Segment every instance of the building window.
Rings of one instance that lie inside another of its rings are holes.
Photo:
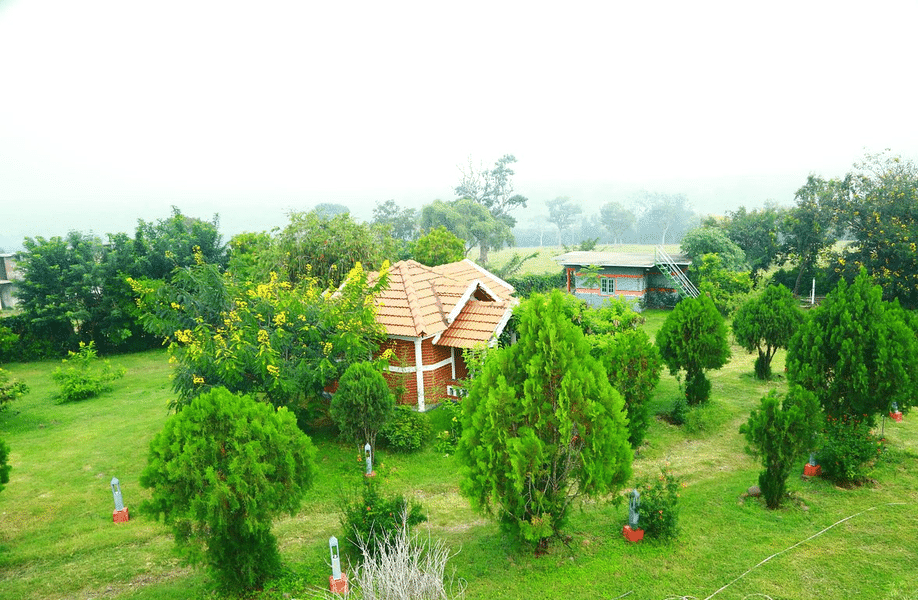
[[[602,295],[610,295],[614,294],[614,279],[609,277],[603,277],[599,279],[600,283],[600,289]]]

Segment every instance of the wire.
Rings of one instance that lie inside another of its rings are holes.
[[[897,502],[893,502],[876,506],[869,508],[840,520],[815,534],[785,549],[770,556],[748,570],[710,595],[704,600],[709,600],[718,594],[722,591],[735,583],[760,566],[768,562],[772,559],[797,547],[819,536],[840,524],[863,514],[885,506],[907,505],[912,503]]]

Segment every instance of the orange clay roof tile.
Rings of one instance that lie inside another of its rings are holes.
[[[385,327],[387,334],[410,337],[427,337],[440,334],[438,345],[469,347],[488,341],[504,324],[517,300],[512,297],[513,287],[469,260],[432,267],[428,267],[412,260],[398,262],[391,266],[389,274],[389,286],[376,299],[378,321]]]

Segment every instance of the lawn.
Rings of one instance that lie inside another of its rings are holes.
[[[656,600],[677,597],[732,599],[756,598],[789,599],[864,598],[918,600],[918,415],[909,414],[903,423],[884,423],[889,449],[870,473],[870,484],[843,490],[823,480],[791,477],[793,500],[779,511],[766,511],[763,503],[743,494],[757,479],[758,466],[746,453],[738,428],[767,389],[786,387],[782,379],[766,384],[752,379],[752,357],[734,346],[733,361],[712,376],[712,404],[683,428],[655,419],[634,463],[635,477],[656,474],[664,463],[683,479],[681,534],[674,543],[627,543],[620,534],[627,519],[627,506],[612,497],[586,503],[572,515],[566,543],[555,543],[547,556],[538,558],[510,542],[493,522],[474,512],[459,494],[458,461],[429,447],[414,456],[380,451],[377,469],[387,491],[407,493],[422,503],[430,519],[422,531],[443,540],[457,553],[449,564],[466,584],[466,598],[620,598]],[[113,366],[127,368],[127,375],[102,397],[74,404],[55,404],[52,374],[55,361],[4,366],[31,387],[31,392],[0,416],[0,435],[11,447],[12,478],[0,495],[0,599],[105,598],[213,598],[206,575],[184,565],[173,553],[169,530],[137,509],[148,493],[137,484],[151,438],[164,425],[171,391],[165,351],[112,357]],[[363,469],[357,449],[339,443],[326,430],[312,434],[318,448],[316,484],[297,515],[277,520],[274,530],[290,573],[261,595],[265,598],[306,597],[310,586],[328,585],[328,537],[343,538],[337,506],[358,487]],[[653,413],[667,412],[679,393],[677,380],[665,373],[653,400]],[[112,523],[111,477],[118,477],[131,518],[127,524]],[[663,311],[647,311],[645,327],[653,334],[666,316]],[[783,355],[777,355],[774,371],[783,373]],[[430,419],[442,420],[435,410]]]

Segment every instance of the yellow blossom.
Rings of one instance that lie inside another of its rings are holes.
[[[270,374],[276,378],[279,377],[280,371],[279,367],[278,367],[274,365],[268,365],[266,368],[269,373]]]

